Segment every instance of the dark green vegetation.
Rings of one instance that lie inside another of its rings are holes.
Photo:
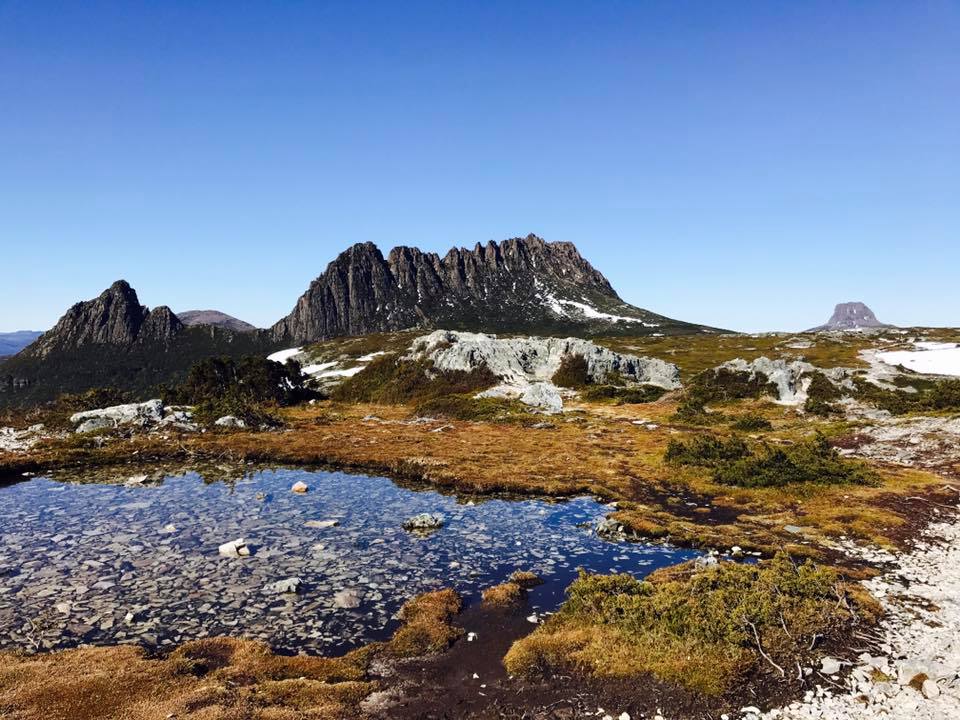
[[[877,485],[880,478],[862,462],[844,458],[829,443],[823,435],[817,433],[814,437],[803,440],[793,445],[775,446],[765,443],[759,443],[751,449],[742,439],[736,436],[726,439],[703,435],[697,436],[688,441],[671,440],[665,455],[665,461],[678,465],[690,465],[713,468],[713,481],[722,484],[748,488],[779,487],[795,484],[812,484],[831,485],[842,484]]]
[[[880,387],[861,378],[855,378],[856,389],[855,398],[897,415],[913,412],[948,411],[960,411],[960,380],[929,381],[918,378],[906,378],[901,382],[906,386],[913,387],[917,392],[899,391]]]
[[[587,361],[582,355],[576,354],[562,356],[560,365],[551,378],[554,385],[567,388],[578,389],[585,387],[591,383]]]
[[[810,383],[807,391],[808,395],[804,408],[807,412],[824,417],[842,412],[832,403],[842,397],[842,393],[822,372],[813,372],[810,378]]]
[[[194,417],[202,423],[209,423],[225,415],[234,415],[249,425],[277,424],[269,410],[299,403],[311,396],[311,392],[306,388],[299,364],[293,361],[282,364],[257,356],[246,356],[235,360],[229,357],[206,358],[192,367],[185,381],[175,388],[164,393],[165,404],[194,405]]]
[[[659,386],[643,384],[643,385],[622,387],[613,385],[599,385],[587,387],[580,395],[584,400],[595,401],[612,401],[618,404],[637,404],[653,402],[661,398],[667,391]]]
[[[658,571],[642,582],[627,574],[604,576],[583,573],[568,589],[568,599],[559,612],[529,636],[516,642],[504,660],[509,673],[529,676],[577,669],[601,676],[629,676],[649,671],[663,681],[675,682],[705,694],[718,695],[758,668],[781,679],[795,677],[797,665],[813,664],[815,636],[834,637],[851,631],[857,624],[875,621],[880,609],[859,586],[847,584],[836,570],[808,562],[797,565],[783,553],[753,566],[726,562],[700,569],[695,562]]]
[[[749,413],[740,416],[736,418],[731,422],[730,427],[735,430],[748,432],[765,431],[772,430],[772,425],[770,421],[760,415]]]
[[[706,404],[714,402],[722,402],[741,399],[755,399],[765,395],[777,395],[777,389],[763,374],[738,371],[727,368],[713,368],[699,373],[692,379],[683,394],[675,415],[676,420],[688,423],[706,425],[725,421],[726,417],[721,413],[707,411]]]
[[[40,358],[22,354],[9,358],[0,365],[0,406],[28,406],[52,400],[65,393],[80,393],[97,388],[111,388],[129,393],[132,400],[143,400],[160,395],[160,387],[183,382],[193,364],[208,357],[225,356],[236,358],[246,355],[266,355],[277,348],[263,333],[236,333],[219,328],[197,326],[185,328],[167,342],[136,343],[126,346],[92,344]]]
[[[447,370],[435,370],[430,361],[417,361],[400,359],[395,353],[376,358],[362,370],[336,387],[331,394],[332,399],[345,402],[371,402],[387,404],[419,403],[444,396],[474,394],[497,384],[497,377],[484,366],[471,371]]]
[[[434,396],[415,405],[414,414],[418,416],[470,421],[502,422],[530,418],[529,409],[518,401],[500,398],[476,398],[468,394]]]

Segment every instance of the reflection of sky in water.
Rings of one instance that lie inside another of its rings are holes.
[[[643,575],[656,568],[692,557],[693,553],[657,545],[604,542],[579,523],[595,524],[608,510],[588,497],[555,503],[538,500],[488,500],[469,505],[434,492],[406,490],[383,478],[299,470],[264,471],[235,485],[203,483],[196,475],[168,478],[160,487],[66,484],[39,478],[0,489],[0,646],[23,646],[44,638],[41,647],[120,642],[170,643],[207,635],[234,634],[263,639],[280,648],[329,652],[381,637],[395,625],[390,620],[404,600],[427,590],[451,586],[474,600],[482,589],[502,581],[515,569],[534,570],[548,582],[531,594],[531,604],[541,611],[555,609],[579,567],[598,572],[620,571]],[[425,539],[402,530],[404,519],[422,512],[441,512],[448,524]],[[294,575],[305,583],[299,596],[279,596],[264,592],[264,585]],[[255,549],[251,558],[220,558],[217,546],[241,536]],[[334,607],[333,594],[347,587],[359,590],[364,600],[356,610]],[[339,526],[316,530],[303,526],[307,520],[339,520]],[[311,491],[302,495],[289,492],[296,479],[306,481]]]

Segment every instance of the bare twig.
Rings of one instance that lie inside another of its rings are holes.
[[[786,676],[784,669],[773,661],[773,659],[763,650],[758,632],[755,625],[751,621],[747,621],[747,623],[751,628],[753,632],[758,650],[762,657],[766,660],[784,677]]]

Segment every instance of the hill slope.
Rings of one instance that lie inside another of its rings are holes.
[[[255,326],[222,312],[214,310],[192,310],[175,313],[183,324],[188,326],[205,325],[220,327],[238,332],[250,332],[256,330]]]

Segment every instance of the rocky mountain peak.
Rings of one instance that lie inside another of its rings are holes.
[[[177,316],[182,323],[187,326],[203,325],[220,327],[237,332],[251,332],[256,329],[253,325],[237,318],[217,310],[191,310],[176,312]]]
[[[152,312],[140,304],[135,290],[124,280],[118,280],[96,298],[76,303],[65,313],[51,330],[45,333],[23,352],[42,357],[55,351],[68,350],[91,344],[101,344],[122,346],[134,344],[141,336],[145,340],[167,340],[181,330],[183,325],[168,307],[159,307]]]
[[[603,331],[615,326],[629,327],[632,332],[660,326],[686,326],[688,332],[698,329],[623,303],[606,278],[568,242],[548,242],[532,234],[525,237],[477,244],[471,249],[454,246],[444,256],[407,246],[394,247],[385,258],[374,243],[358,243],[339,255],[298,301],[294,310],[271,329],[271,337],[278,342],[303,343],[341,335],[435,327],[496,331],[564,332]]]
[[[837,304],[831,317],[826,324],[811,329],[810,332],[833,330],[857,330],[869,328],[880,328],[889,326],[878,320],[873,311],[863,302],[846,302]]]

